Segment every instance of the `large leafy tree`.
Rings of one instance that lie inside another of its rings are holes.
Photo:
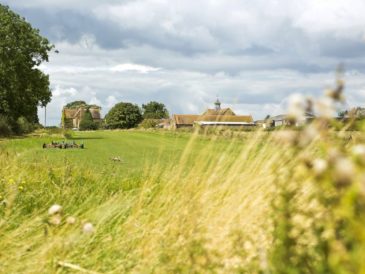
[[[105,118],[106,126],[107,128],[114,129],[118,128],[125,129],[136,127],[142,120],[143,119],[140,108],[136,105],[131,103],[121,102],[117,104],[108,112],[108,113]]]
[[[41,63],[48,61],[48,54],[53,47],[48,40],[39,34],[39,30],[35,29],[23,18],[13,12],[6,6],[0,4],[0,115],[7,117],[14,126],[18,118],[23,117],[28,121],[32,123],[38,122],[37,109],[39,105],[45,106],[51,101],[51,93],[49,85],[49,77],[38,68]]]
[[[146,119],[157,119],[168,118],[169,116],[169,114],[164,104],[155,101],[151,101],[151,102],[142,105],[143,113],[143,118]]]

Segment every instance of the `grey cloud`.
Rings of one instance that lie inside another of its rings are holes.
[[[364,91],[365,59],[363,45],[362,17],[356,17],[353,22],[347,19],[332,21],[330,12],[313,9],[315,1],[292,0],[272,1],[265,0],[249,1],[232,0],[212,1],[154,1],[82,0],[78,1],[64,0],[4,0],[17,12],[24,16],[55,44],[60,53],[52,56],[45,69],[49,72],[52,85],[56,95],[49,106],[49,114],[54,124],[59,122],[61,106],[71,100],[81,99],[100,102],[105,114],[113,101],[129,101],[141,104],[151,100],[164,101],[171,113],[198,113],[210,105],[218,94],[224,104],[229,105],[241,114],[250,113],[259,119],[271,112],[280,113],[286,97],[296,92],[318,96],[324,87],[333,85],[335,67],[343,60],[349,73],[346,77],[350,104],[362,103],[363,98],[358,91]],[[143,74],[131,71],[117,72],[105,69],[128,63],[161,68],[157,71]],[[355,1],[360,9],[354,13],[361,13],[361,0],[349,0],[349,6]],[[318,11],[315,24],[310,23]]]
[[[320,39],[319,43],[320,47],[320,53],[322,56],[338,58],[349,58],[349,59],[361,57],[365,57],[365,40],[360,37],[356,40],[355,39],[337,38],[330,35],[327,35]]]

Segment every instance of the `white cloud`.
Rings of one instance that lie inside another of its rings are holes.
[[[198,113],[209,107],[218,94],[224,105],[232,107],[239,114],[252,114],[256,119],[264,117],[268,114],[280,114],[285,110],[286,98],[292,93],[302,93],[318,96],[324,88],[334,83],[334,71],[339,62],[344,62],[348,71],[346,78],[348,101],[349,105],[364,105],[365,73],[365,2],[361,0],[259,0],[253,1],[231,0],[143,0],[129,1],[107,0],[82,0],[78,1],[62,0],[47,1],[43,0],[5,0],[8,4],[30,14],[33,21],[41,31],[49,34],[60,53],[52,55],[48,64],[40,67],[50,75],[54,98],[49,106],[50,118],[59,123],[61,106],[72,100],[82,100],[96,102],[102,106],[104,114],[118,101],[128,101],[140,104],[153,100],[164,102],[172,113]],[[47,14],[51,14],[46,21],[42,21]]]
[[[60,97],[73,96],[77,94],[77,90],[76,89],[72,87],[63,89],[58,85],[56,85],[52,92],[53,97]]]
[[[109,109],[113,107],[117,102],[118,104],[118,101],[116,97],[112,95],[111,95],[107,97],[106,102],[106,107]]]
[[[130,64],[126,63],[128,64],[120,64],[112,67],[109,69],[113,72],[118,72],[135,71],[141,73],[147,73],[157,71],[160,69],[148,66],[141,65],[135,64]]]

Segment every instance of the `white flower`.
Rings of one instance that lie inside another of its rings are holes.
[[[68,216],[70,217],[67,217],[66,222],[68,224],[75,224],[76,222],[76,218],[72,216]]]
[[[59,204],[55,204],[53,205],[49,208],[48,213],[49,215],[53,215],[59,213],[63,212],[62,211],[62,206],[58,205]]]
[[[316,102],[316,109],[320,117],[328,119],[330,119],[334,117],[335,111],[334,101],[332,99],[328,98],[322,98],[317,101]]]
[[[298,121],[302,121],[305,120],[305,104],[306,100],[305,99],[302,95],[298,94],[294,94],[289,97],[289,99],[288,112],[289,116],[293,118]]]
[[[349,159],[343,158],[341,158],[336,161],[335,166],[335,177],[334,177],[338,185],[348,185],[352,180],[353,175],[354,177],[355,169],[353,164]]]
[[[326,161],[322,159],[315,159],[313,162],[313,169],[316,175],[320,175],[324,173],[327,169],[328,165]]]
[[[90,223],[85,223],[83,227],[83,232],[89,234],[93,233],[94,232],[94,228],[92,224]]]

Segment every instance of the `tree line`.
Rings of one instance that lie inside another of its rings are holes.
[[[166,108],[166,107],[163,103],[152,101],[146,104],[142,104],[142,107],[132,103],[126,102],[122,102],[118,103],[112,107],[106,115],[104,120],[101,125],[93,121],[92,115],[89,109],[87,108],[84,114],[80,123],[80,130],[92,130],[96,129],[100,126],[107,129],[128,129],[140,126],[144,128],[152,128],[158,125],[161,119],[169,118],[169,113]],[[74,103],[72,101],[69,105]]]
[[[50,101],[52,96],[49,83],[49,76],[43,73],[38,67],[44,62],[48,62],[48,54],[54,47],[48,40],[39,34],[39,30],[35,29],[23,18],[9,9],[7,6],[0,4],[0,135],[8,135],[15,133],[19,134],[31,131],[38,122],[37,110],[38,106],[46,106]]]

